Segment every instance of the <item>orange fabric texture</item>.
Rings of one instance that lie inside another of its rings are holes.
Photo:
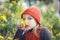
[[[32,32],[27,32],[25,36],[25,40],[40,40],[40,30],[37,30],[37,33],[38,37]]]
[[[22,14],[21,17],[24,18],[22,17],[23,15],[24,14],[28,14],[32,16],[37,22],[38,23],[40,24],[41,22],[41,11],[36,7],[29,7],[29,8],[25,10]]]

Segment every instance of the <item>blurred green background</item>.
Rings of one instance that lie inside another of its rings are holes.
[[[59,7],[60,2],[59,4],[60,0],[0,0],[0,40],[13,40],[13,38],[15,34],[18,27],[18,26],[21,22],[22,21],[20,17],[23,11],[27,8],[31,6],[35,6],[39,8],[40,8],[40,9],[42,13],[42,23],[43,27],[47,27],[51,32],[52,38],[54,40],[60,40],[60,8],[59,10],[60,6]]]

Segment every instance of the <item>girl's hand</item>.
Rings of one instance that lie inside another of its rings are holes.
[[[18,27],[18,29],[25,30],[25,28],[23,24],[20,24]]]

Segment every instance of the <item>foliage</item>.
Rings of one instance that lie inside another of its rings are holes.
[[[21,18],[21,14],[23,11],[24,10],[23,5],[23,1],[21,0],[16,1],[18,2],[14,1],[10,1],[12,2],[6,1],[4,4],[4,8],[0,8],[0,39],[2,40],[6,39],[7,40],[12,40],[14,35],[15,35],[15,33],[17,29],[17,25],[21,24],[19,23],[24,23],[22,24],[26,25],[25,20],[24,22]],[[53,35],[53,37],[52,35],[53,40],[60,40],[60,19],[56,18],[55,14],[55,10],[53,6],[52,8],[51,8],[47,10],[45,8],[44,12],[41,8],[42,12],[42,24],[43,26],[48,28],[52,31]],[[43,6],[39,4],[38,6],[41,7]],[[18,3],[19,3],[19,4],[18,5]]]
[[[17,0],[17,4],[16,1],[11,1],[13,2],[6,1],[4,4],[4,8],[0,8],[0,39],[2,40],[6,39],[7,40],[12,40],[18,27],[16,26],[19,25],[20,22],[22,21],[20,17],[22,12],[23,12],[23,7],[22,9],[23,5],[22,7],[23,1],[20,0],[18,1]],[[20,2],[20,5],[17,5],[18,3],[19,2]]]
[[[51,30],[53,35],[52,36],[53,40],[60,40],[59,36],[60,38],[60,19],[58,19],[55,15],[55,11],[54,7],[52,7],[48,10],[44,9],[46,10],[42,11],[42,15],[43,19],[42,17],[42,23],[44,27],[46,27]]]

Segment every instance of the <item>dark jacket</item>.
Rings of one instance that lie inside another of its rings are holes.
[[[52,40],[50,32],[46,29],[44,28],[42,28],[40,34],[40,39],[43,40]],[[23,30],[18,29],[16,33],[16,35],[15,35],[13,40],[17,38],[19,38],[19,40],[25,40],[25,34],[23,35],[22,36]],[[29,31],[31,31],[30,29]],[[26,33],[27,33],[27,32],[26,31]]]

